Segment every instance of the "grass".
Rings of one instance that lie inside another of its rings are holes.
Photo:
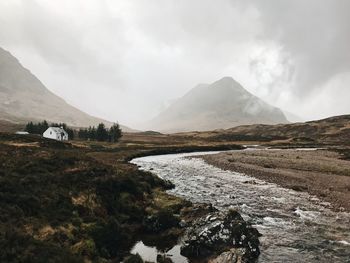
[[[203,133],[187,133],[170,135],[149,132],[134,134],[125,134],[120,142],[113,144],[101,142],[73,141],[66,143],[59,142],[32,135],[26,136],[0,133],[0,262],[104,262],[112,260],[118,262],[127,256],[135,241],[142,239],[144,243],[165,250],[174,244],[183,231],[177,224],[184,217],[188,219],[194,216],[201,216],[212,208],[203,209],[193,208],[192,204],[179,198],[169,195],[164,191],[174,186],[148,172],[140,171],[128,161],[136,157],[151,155],[199,151],[244,149],[240,144],[262,144],[289,148],[294,147],[321,146],[307,139],[273,141],[269,138],[252,135],[239,136],[223,135],[219,132]],[[349,149],[345,147],[337,150],[346,161],[350,159]],[[140,262],[138,257],[129,257],[128,262]],[[264,167],[274,169],[267,161]],[[231,158],[230,162],[237,161]]]
[[[188,213],[191,204],[179,198],[166,194],[165,190],[174,186],[147,172],[141,171],[127,161],[137,156],[194,151],[233,149],[242,148],[233,144],[206,144],[202,141],[189,142],[175,136],[169,137],[157,134],[145,135],[126,138],[118,144],[76,141],[64,143],[46,139],[36,136],[23,136],[1,133],[0,141],[0,262],[81,262],[88,261],[101,262],[105,260],[120,260],[127,254],[131,247],[145,232],[159,240],[163,238],[168,242],[174,242],[183,231],[178,227],[181,211],[184,207]]]

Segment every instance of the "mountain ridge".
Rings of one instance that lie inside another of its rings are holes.
[[[333,116],[317,120],[296,123],[278,124],[272,125],[262,124],[244,125],[218,131],[198,132],[194,132],[182,133],[188,136],[193,136],[196,138],[204,138],[210,141],[245,141],[260,142],[279,141],[280,143],[285,142],[315,144],[350,145],[350,114],[344,115]]]
[[[39,121],[46,120],[50,122],[64,122],[71,126],[80,127],[94,126],[102,122],[109,126],[113,123],[112,122],[96,117],[90,115],[69,104],[62,98],[58,96],[45,87],[45,86],[31,71],[23,66],[18,59],[9,52],[0,47],[0,119],[15,123],[21,123],[29,121]],[[122,125],[121,126],[124,131],[132,131],[134,130]]]
[[[289,123],[281,110],[270,105],[252,94],[246,90],[236,81],[231,77],[225,77],[210,84],[199,84],[192,89],[149,122],[148,127],[154,129],[165,132],[179,132],[195,130],[203,131],[208,130],[223,129],[246,124],[252,124],[259,123],[266,124]]]

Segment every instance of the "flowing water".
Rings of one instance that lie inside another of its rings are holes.
[[[137,165],[143,170],[150,171],[162,178],[173,182],[176,187],[168,192],[194,202],[211,203],[220,210],[226,210],[231,207],[237,209],[247,221],[251,222],[259,231],[263,235],[260,239],[261,243],[261,254],[258,262],[350,262],[350,214],[345,212],[335,212],[330,209],[330,204],[321,201],[314,196],[308,194],[287,189],[278,186],[237,172],[225,171],[210,165],[197,158],[188,158],[189,156],[215,153],[214,152],[202,153],[176,154],[144,157],[135,159],[131,162]],[[185,259],[181,259],[176,262],[185,262]]]

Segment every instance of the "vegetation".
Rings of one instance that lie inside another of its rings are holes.
[[[210,143],[206,144],[202,141],[191,141],[182,137],[157,134],[152,135],[138,134],[127,134],[117,143],[77,140],[68,143],[48,139],[35,135],[20,135],[0,133],[0,262],[81,262],[85,261],[100,262],[111,260],[118,262],[128,255],[131,248],[138,239],[165,250],[172,247],[183,230],[178,224],[180,218],[193,216],[199,212],[194,213],[189,202],[167,194],[163,190],[173,188],[172,184],[162,180],[147,172],[141,171],[127,161],[135,156],[192,151],[199,151],[233,149],[238,149],[242,147],[232,144],[227,145]]]
[[[138,254],[134,255],[132,255],[124,260],[124,263],[143,263],[143,261],[140,255]]]
[[[114,144],[102,142],[74,141],[67,143],[51,140],[34,135],[0,134],[0,262],[75,262],[113,260],[118,262],[127,255],[135,241],[139,240],[140,232],[155,236],[159,240],[164,237],[168,244],[176,241],[182,230],[178,227],[179,217],[174,215],[181,214],[182,208],[190,209],[190,203],[166,194],[164,190],[173,187],[171,183],[164,181],[148,172],[139,171],[134,165],[129,164],[125,161],[135,155],[146,155],[155,152],[160,146],[153,144],[132,144],[121,142]],[[189,149],[195,146],[181,145],[164,146],[162,152]],[[176,143],[168,138],[168,143]]]
[[[27,123],[26,128],[25,126],[25,131],[26,131],[31,134],[39,134],[41,135],[48,129],[49,125],[47,121],[45,120],[42,122],[35,123],[31,122]]]
[[[119,124],[116,124],[112,125],[108,130],[103,123],[101,123],[95,128],[94,126],[87,129],[80,129],[78,133],[78,137],[81,139],[95,141],[93,140],[100,141],[117,142],[122,136],[122,131],[119,126]]]
[[[41,135],[50,127],[62,127],[68,134],[70,140],[74,139],[74,131],[73,129],[68,127],[67,124],[63,123],[51,123],[49,124],[45,119],[44,121],[36,123],[30,122],[25,126],[25,131],[26,131],[31,134],[36,134]]]
[[[102,122],[96,127],[93,126],[86,129],[83,128],[78,130],[78,138],[80,139],[92,141],[103,141],[110,142],[114,143],[119,141],[122,136],[122,131],[119,124],[113,124],[108,130]],[[45,120],[37,123],[29,122],[25,127],[25,131],[31,134],[41,135],[50,127],[62,127],[68,134],[70,140],[73,140],[75,137],[75,131],[64,123],[49,123]]]

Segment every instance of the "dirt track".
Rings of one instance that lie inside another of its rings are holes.
[[[241,151],[212,155],[200,156],[208,163],[221,168],[244,173],[257,178],[299,191],[306,191],[318,197],[322,200],[330,202],[335,209],[350,211],[350,161],[340,159],[339,153],[323,150],[308,151],[302,150],[248,150],[246,151]]]

